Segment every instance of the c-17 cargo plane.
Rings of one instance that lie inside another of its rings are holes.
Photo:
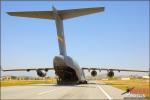
[[[57,75],[58,77],[57,82],[58,84],[65,83],[76,83],[87,84],[87,81],[85,77],[84,70],[92,71],[91,72],[91,76],[96,76],[97,74],[97,70],[102,71],[104,70],[108,72],[107,76],[112,77],[114,76],[114,71],[122,71],[141,72],[150,72],[148,71],[136,70],[118,69],[112,69],[96,68],[82,68],[69,56],[67,56],[65,41],[65,38],[63,24],[63,20],[64,20],[81,16],[104,11],[104,7],[87,8],[77,9],[62,10],[58,10],[54,7],[51,8],[54,10],[50,11],[36,11],[18,12],[7,12],[9,15],[14,16],[26,17],[35,18],[46,19],[50,19],[55,20],[57,32],[58,41],[59,47],[60,55],[54,57],[53,62],[53,68],[34,68],[16,69],[5,69],[2,71],[36,71],[38,76],[41,77],[45,77],[48,70],[55,70],[56,77]]]

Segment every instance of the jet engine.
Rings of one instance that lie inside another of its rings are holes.
[[[114,72],[113,71],[109,71],[107,74],[108,77],[111,78],[114,76]]]
[[[38,76],[41,77],[45,77],[46,76],[46,72],[39,69],[36,70]]]
[[[91,76],[95,77],[97,75],[97,71],[93,70],[92,72],[91,70]]]

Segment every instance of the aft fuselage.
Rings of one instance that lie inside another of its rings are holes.
[[[79,66],[71,57],[67,56],[58,55],[60,56],[55,56],[53,61],[55,72],[55,73],[58,77],[60,82],[77,82],[81,83],[86,81],[85,78],[84,74],[82,70]]]

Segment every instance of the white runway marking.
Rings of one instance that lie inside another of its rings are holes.
[[[58,88],[51,90],[42,92],[37,94],[37,95],[41,95],[52,92],[56,90],[60,89],[62,88]]]
[[[105,91],[103,88],[98,85],[97,84],[97,88],[101,90],[106,96],[109,100],[110,100],[114,99],[106,92]]]

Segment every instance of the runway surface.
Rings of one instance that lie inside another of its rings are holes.
[[[123,99],[123,95],[122,97],[121,93],[125,92],[121,90],[113,87],[109,85],[107,85],[103,83],[98,84],[98,83],[93,82],[89,82],[89,84],[75,85],[63,85],[59,86],[54,84],[53,85],[45,84],[32,85],[22,86],[18,86],[2,87],[1,90],[1,99]]]

